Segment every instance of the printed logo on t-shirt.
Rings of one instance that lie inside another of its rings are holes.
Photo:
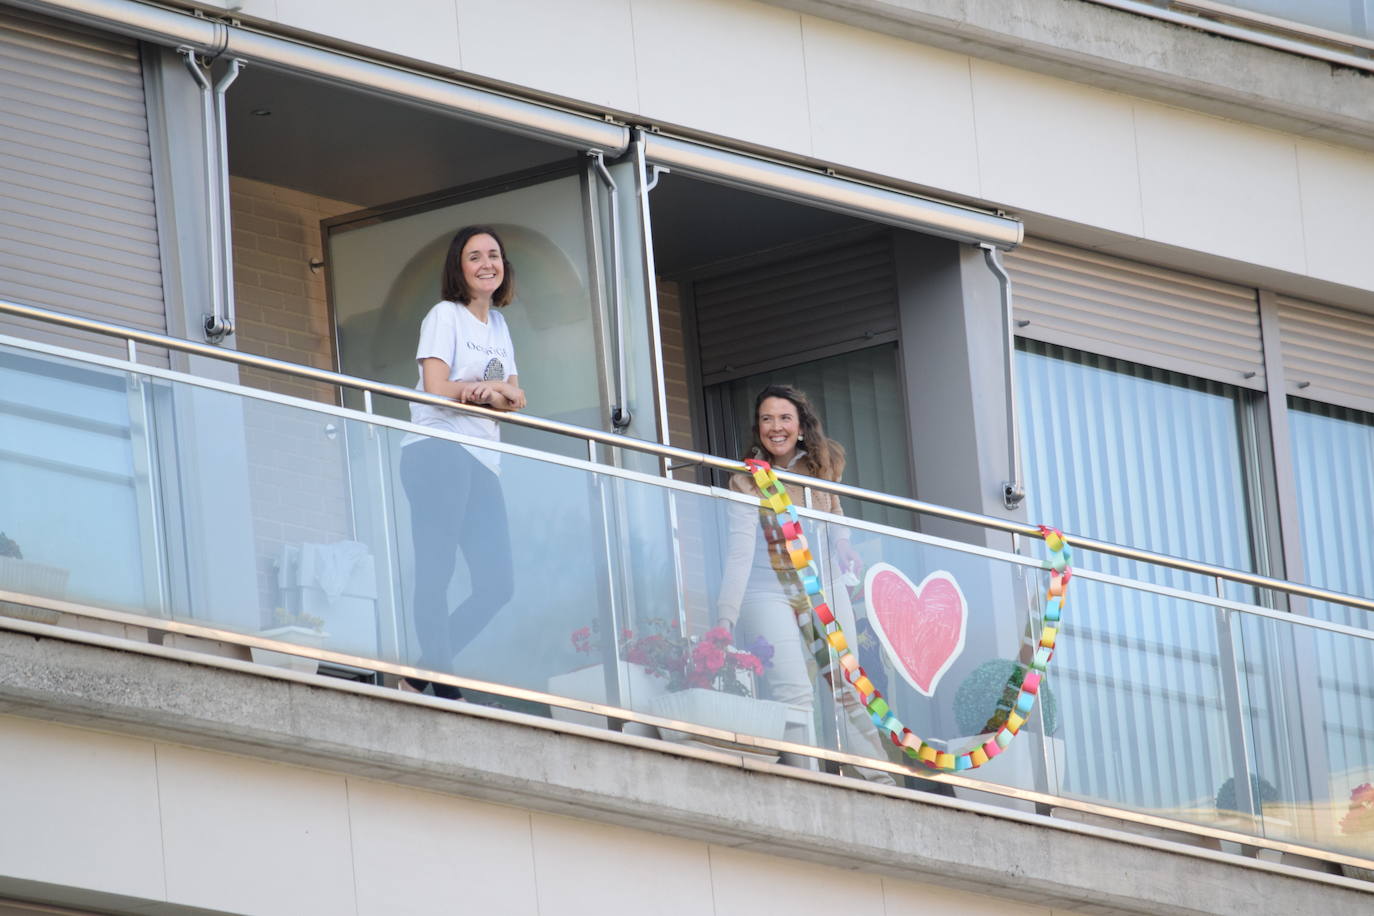
[[[468,349],[479,353],[488,355],[505,353],[506,347],[495,345],[485,345],[469,340],[465,342]]]
[[[482,380],[504,380],[506,376],[503,363],[499,358],[492,357],[487,363],[484,370]]]

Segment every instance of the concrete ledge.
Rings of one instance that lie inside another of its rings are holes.
[[[1374,898],[1351,881],[1130,835],[752,761],[725,752],[693,751],[646,739],[614,735],[514,713],[416,697],[374,687],[288,673],[92,634],[66,634],[33,624],[7,624],[30,632],[0,629],[0,712],[305,766],[707,842],[1074,910],[1163,914],[1250,914],[1264,912],[1368,913]]]
[[[1374,149],[1374,74],[1368,73],[1079,0],[763,0],[771,4],[896,37],[1266,127],[1366,149]]]

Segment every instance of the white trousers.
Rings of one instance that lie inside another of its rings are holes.
[[[750,588],[741,603],[735,645],[747,649],[756,636],[761,636],[775,648],[771,667],[765,671],[765,682],[771,699],[804,711],[803,720],[809,724],[814,721],[816,687],[793,609],[778,585],[771,588]],[[843,697],[836,697],[841,714],[837,723],[840,751],[886,760],[887,755],[875,726],[848,686],[842,682]],[[789,726],[785,740],[816,746],[814,728],[808,726]],[[853,768],[864,779],[891,784],[895,782],[889,773],[864,768]],[[814,759],[784,753],[782,762],[815,769]],[[855,633],[851,610],[850,620],[839,620],[848,635]]]

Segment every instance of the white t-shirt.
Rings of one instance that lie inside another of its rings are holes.
[[[505,380],[518,373],[515,361],[513,344],[504,317],[495,309],[489,310],[486,324],[479,320],[464,306],[446,300],[434,305],[422,322],[416,354],[417,365],[420,369],[416,390],[424,391],[422,360],[436,357],[449,365],[449,381]],[[411,421],[419,425],[494,441],[499,441],[499,424],[493,420],[464,413],[456,409],[411,402]],[[494,472],[499,473],[499,452],[485,449],[469,449],[471,453]],[[412,434],[402,441],[403,446],[419,441],[422,437]]]

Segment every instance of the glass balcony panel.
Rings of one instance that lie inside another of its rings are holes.
[[[1292,22],[1363,38],[1371,38],[1371,27],[1374,23],[1374,5],[1367,0],[1225,0],[1225,4],[1238,9],[1288,20]]]
[[[1374,791],[1367,787],[1374,782],[1374,640],[1293,625],[1277,620],[1249,617],[1239,629],[1248,713],[1257,745],[1254,787],[1262,835],[1374,859]]]
[[[380,431],[385,485],[378,489],[390,495],[390,524],[394,532],[393,563],[402,613],[396,625],[399,662],[543,692],[550,677],[569,671],[570,633],[597,622],[600,609],[609,607],[608,537],[615,501],[605,495],[608,479],[576,467],[384,427]]]
[[[88,604],[321,646],[367,660],[414,665],[752,735],[785,739],[878,760],[898,759],[849,691],[815,675],[837,662],[828,650],[813,671],[795,617],[804,589],[786,565],[777,573],[754,499],[511,446],[498,449],[418,436],[403,423],[170,378],[144,377],[76,360],[3,347],[0,356],[4,530],[34,562],[71,570],[65,596]],[[1044,688],[1013,749],[964,776],[1368,855],[1362,815],[1349,817],[1352,795],[1374,779],[1370,722],[1374,722],[1374,643],[1221,607],[1213,599],[1090,574],[1099,558],[1081,555]],[[936,747],[965,752],[1015,698],[1006,675],[1032,656],[1047,577],[1038,557],[1019,557],[865,522],[801,513],[819,581],[863,669],[905,725]],[[481,467],[479,501],[446,511],[469,540],[440,546],[438,627],[417,605],[423,552],[436,546],[414,524],[417,504],[433,516],[440,494],[453,489],[451,463],[407,470],[407,452],[434,446],[459,463],[501,452],[499,478]],[[968,611],[961,645],[938,597],[946,579],[956,582]],[[738,610],[734,649],[752,651],[752,662],[715,643],[718,616]],[[508,520],[509,546],[492,520],[497,498]],[[856,578],[839,566],[852,550],[862,563]],[[1255,811],[1242,787],[1255,773]],[[560,708],[558,717],[605,722]]]
[[[134,378],[120,371],[0,346],[0,535],[0,588],[142,611],[158,611],[162,601],[153,552],[146,543],[152,508],[144,439],[147,421],[147,390]]]

